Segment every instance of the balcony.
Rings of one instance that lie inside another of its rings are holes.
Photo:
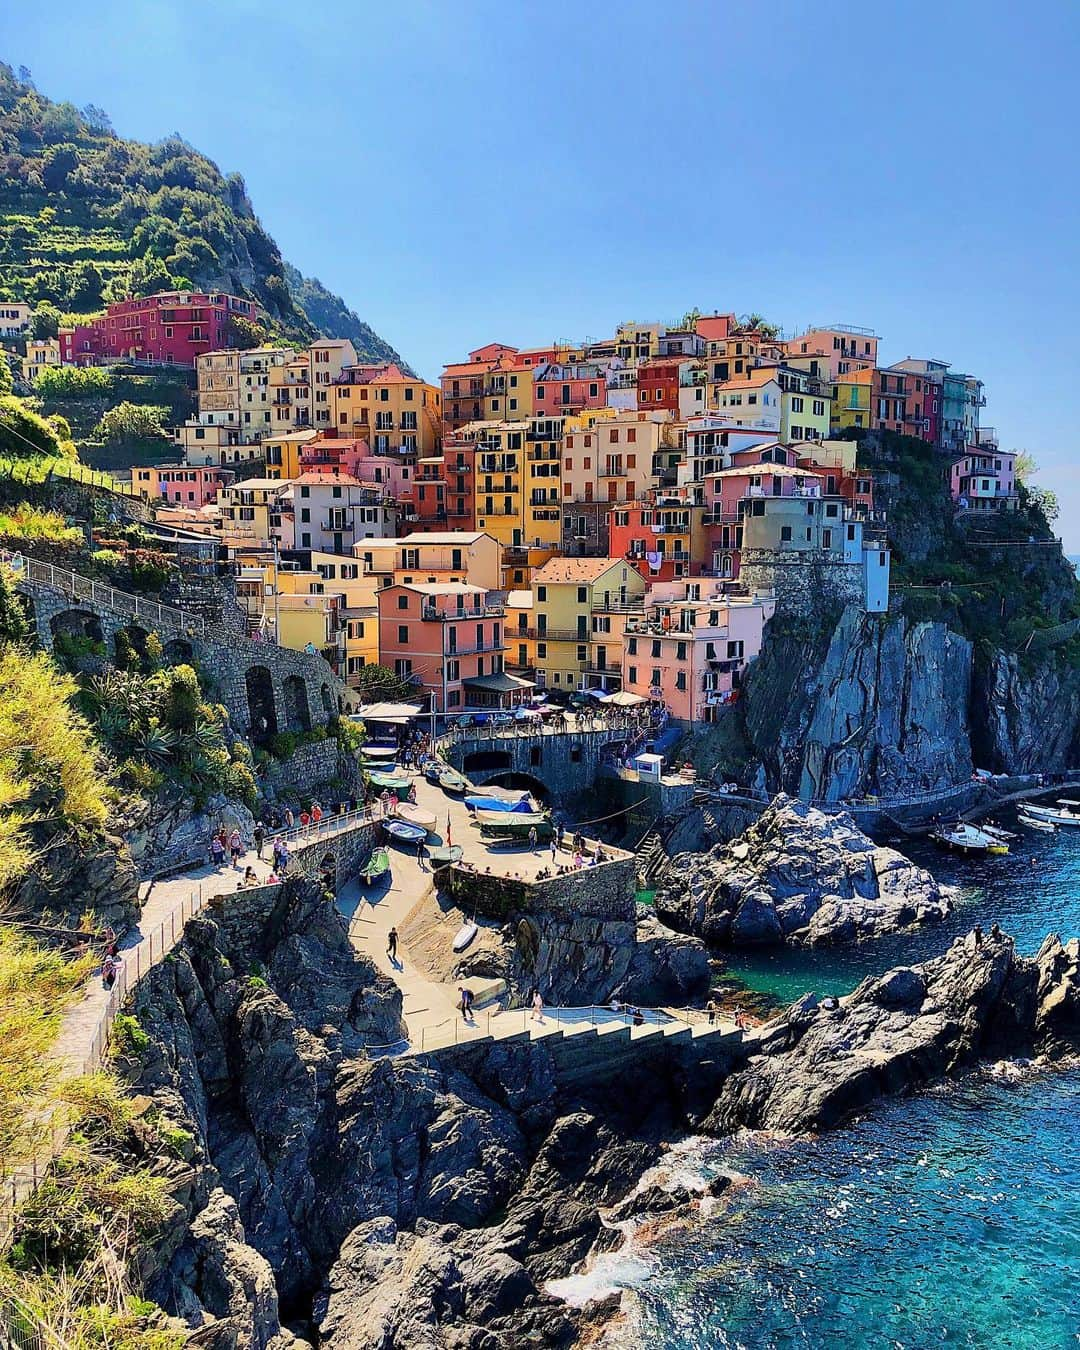
[[[496,643],[492,641],[481,644],[475,644],[448,648],[444,655],[446,659],[453,659],[458,657],[493,652],[501,652],[505,649],[502,641]]]
[[[478,620],[487,617],[499,617],[505,614],[505,606],[500,604],[488,604],[469,608],[458,608],[454,607],[444,608],[432,605],[423,605],[421,611],[422,620],[444,622]]]
[[[625,478],[629,475],[627,469],[621,466],[606,466],[598,469],[598,476],[602,478]]]
[[[606,599],[599,603],[595,603],[592,607],[593,614],[625,614],[641,613],[644,605],[644,596],[637,597]]]
[[[584,634],[574,630],[550,629],[542,630],[534,628],[528,628],[527,635],[530,639],[543,642],[587,644],[592,640],[592,635],[586,632]]]

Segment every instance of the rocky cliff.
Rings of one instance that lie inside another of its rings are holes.
[[[722,1068],[698,1067],[693,1076],[667,1061],[624,1070],[619,1092],[587,1082],[570,1097],[556,1094],[553,1059],[543,1042],[499,1042],[458,1059],[386,1058],[375,1048],[399,1037],[399,992],[354,953],[332,903],[308,881],[260,891],[194,919],[175,953],[140,984],[134,1010],[148,1042],[125,1066],[138,1091],[188,1144],[174,1190],[178,1212],[148,1271],[147,1294],[197,1329],[199,1344],[217,1350],[286,1350],[296,1332],[336,1348],[565,1346],[578,1342],[586,1317],[542,1293],[544,1280],[562,1274],[607,1240],[599,1209],[627,1194],[667,1138],[714,1098]]]
[[[849,605],[833,624],[775,627],[748,673],[742,715],[752,763],[748,773],[762,786],[796,794],[808,800],[835,801],[874,795],[890,798],[955,786],[969,780],[973,767],[1010,772],[1051,772],[1074,766],[1080,746],[1080,669],[1057,659],[1053,651],[1025,658],[984,643],[977,645],[942,622],[914,622],[900,614],[868,615]]]
[[[891,849],[877,846],[845,814],[829,815],[800,801],[780,795],[751,827],[740,836],[707,852],[675,855],[661,881],[654,901],[657,917],[674,928],[699,935],[713,946],[747,946],[788,942],[817,945],[877,936],[945,918],[952,906],[947,892],[931,875]]]
[[[972,1066],[979,1058],[1040,1053],[1053,1057],[1074,1049],[1080,1029],[1080,940],[1063,945],[1055,935],[1047,938],[1035,959],[1017,957],[1011,938],[996,933],[977,939],[974,933],[954,943],[943,956],[915,967],[902,967],[863,982],[850,996],[830,1008],[808,995],[767,1030],[762,1042],[762,1051],[726,1081],[707,1125],[722,1134],[743,1127],[798,1132],[830,1128],[882,1097],[909,1091]]]

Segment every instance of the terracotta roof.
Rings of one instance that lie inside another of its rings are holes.
[[[625,565],[625,558],[608,557],[604,558],[552,558],[533,574],[533,583],[546,584],[575,583],[592,582],[616,565]]]

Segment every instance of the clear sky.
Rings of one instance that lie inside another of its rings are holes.
[[[176,130],[226,170],[243,173],[257,211],[288,259],[335,290],[427,376],[489,339],[520,345],[606,334],[623,318],[674,320],[689,308],[758,311],[789,330],[830,321],[871,326],[883,337],[882,359],[937,356],[986,380],[985,423],[998,427],[1004,448],[1029,448],[1044,467],[1039,480],[1059,492],[1066,550],[1080,553],[1080,439],[1068,407],[1078,385],[1068,345],[1080,312],[1077,117],[1080,4],[1051,0],[1035,8],[994,0],[925,0],[840,7],[780,0],[768,6],[631,0],[434,0],[430,3],[305,0],[53,0],[45,6],[5,5],[0,56],[29,67],[44,94],[107,108],[119,133],[152,141]]]

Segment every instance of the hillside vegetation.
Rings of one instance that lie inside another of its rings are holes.
[[[102,109],[52,102],[35,90],[27,74],[0,63],[0,299],[24,300],[43,308],[38,326],[45,332],[62,318],[94,314],[110,301],[176,288],[223,289],[256,299],[269,316],[267,331],[241,334],[241,340],[275,337],[304,342],[319,334],[352,337],[362,356],[381,360],[394,351],[317,282],[299,282],[299,294],[292,291],[278,246],[257,219],[240,174],[223,175],[216,165],[177,135],[150,146],[117,136]],[[320,325],[350,319],[354,330],[346,334]]]

